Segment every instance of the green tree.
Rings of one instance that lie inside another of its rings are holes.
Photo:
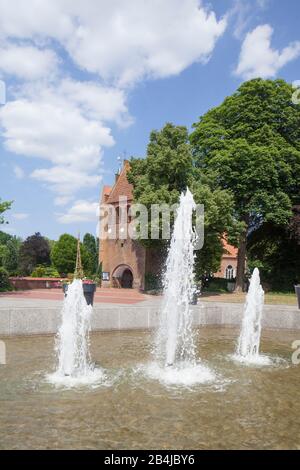
[[[1,215],[6,211],[10,209],[13,202],[14,201],[2,201],[2,203],[0,198],[0,224],[9,223],[5,221],[4,216]]]
[[[128,179],[133,185],[134,202],[144,204],[149,210],[152,204],[173,204],[178,203],[180,193],[189,187],[193,194],[196,203],[204,204],[205,211],[204,226],[206,235],[203,250],[197,250],[196,273],[199,278],[206,272],[213,272],[218,269],[223,250],[222,245],[222,239],[224,232],[229,230],[233,222],[231,215],[233,208],[232,196],[225,190],[218,188],[212,191],[209,179],[203,176],[199,168],[195,167],[187,128],[167,123],[161,131],[155,131],[151,132],[149,144],[147,150],[147,157],[143,159],[131,159],[131,171],[128,174]],[[144,245],[150,247],[154,246],[162,251],[162,260],[169,241],[155,240],[147,240],[140,240]],[[149,233],[152,227],[149,223]]]
[[[7,242],[6,247],[6,252],[3,259],[3,265],[10,275],[17,274],[19,263],[19,252],[21,244],[21,240],[17,237],[13,237]]]
[[[11,290],[12,290],[12,287],[9,281],[9,279],[8,272],[2,267],[0,267],[0,292]]]
[[[242,290],[247,246],[247,235],[264,223],[284,226],[290,221],[292,205],[299,202],[300,163],[300,106],[293,104],[291,99],[293,88],[283,80],[269,80],[255,79],[242,84],[237,91],[219,106],[209,111],[195,124],[190,139],[196,164],[203,174],[213,181],[216,187],[230,191],[234,199],[234,217],[242,224],[238,244],[238,260],[236,290]]]
[[[29,275],[38,264],[50,265],[50,248],[47,240],[38,232],[31,236],[30,236],[21,244],[19,254],[19,266],[21,274]]]
[[[55,244],[52,248],[51,253],[51,259],[52,263],[61,275],[63,274],[74,273],[76,261],[77,245],[77,239],[73,236],[69,234],[63,234]],[[91,264],[91,259],[89,254],[81,242],[80,250],[82,262],[85,274],[90,274]]]
[[[91,234],[90,233],[86,233],[83,238],[83,245],[90,256],[90,265],[89,270],[90,274],[95,274],[97,269],[98,263],[98,254],[96,238]]]

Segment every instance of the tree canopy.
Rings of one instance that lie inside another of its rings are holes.
[[[27,237],[25,241],[21,244],[19,254],[19,264],[20,272],[25,275],[29,275],[37,265],[43,264],[48,265],[50,264],[50,248],[47,240],[38,232],[33,235],[28,237]]]
[[[293,204],[299,203],[300,171],[300,106],[292,103],[293,87],[282,80],[269,80],[255,79],[242,84],[233,95],[225,99],[221,105],[209,111],[193,125],[194,130],[190,137],[196,166],[212,181],[215,187],[229,191],[234,200],[234,217],[243,224],[239,242],[237,289],[242,287],[245,264],[247,235],[251,231],[265,223],[284,226],[290,222]]]

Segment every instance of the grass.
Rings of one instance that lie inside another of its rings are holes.
[[[244,303],[246,294],[244,293],[236,293],[204,292],[201,296],[201,300],[206,301],[211,301],[239,303]],[[265,294],[265,304],[282,305],[297,306],[297,299],[295,293],[291,292],[287,293],[279,292],[269,292]]]

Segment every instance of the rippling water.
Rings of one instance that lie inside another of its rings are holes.
[[[7,366],[0,366],[0,449],[62,449],[86,448],[95,449],[174,449],[283,448],[300,449],[300,366],[292,365],[291,360],[292,351],[291,344],[295,339],[300,339],[300,331],[263,331],[261,351],[271,357],[271,365],[260,365],[247,366],[232,360],[238,331],[230,328],[215,328],[205,327],[198,331],[197,342],[198,354],[202,359],[202,366],[211,374],[201,383],[193,383],[190,376],[176,384],[162,376],[151,363],[151,347],[153,338],[149,332],[116,332],[94,333],[91,338],[91,353],[97,367],[102,369],[98,383],[73,387],[50,383],[47,377],[55,370],[55,358],[53,353],[54,337],[31,337],[6,339],[7,355]]]

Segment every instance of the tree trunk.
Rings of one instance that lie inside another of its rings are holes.
[[[237,261],[237,267],[236,282],[234,292],[242,292],[244,287],[244,278],[245,268],[246,254],[247,232],[247,227],[242,233],[240,237],[238,250]]]

